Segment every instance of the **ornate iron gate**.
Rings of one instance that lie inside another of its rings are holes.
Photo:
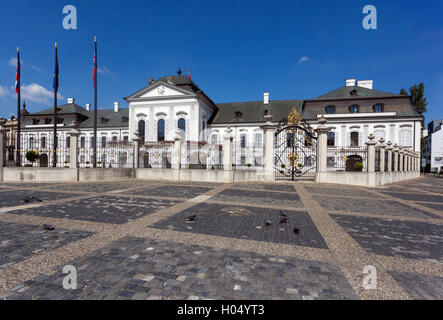
[[[294,181],[304,176],[314,175],[317,165],[317,136],[313,129],[305,122],[302,121],[295,108],[289,115],[287,120],[281,122],[275,135],[274,154],[274,158],[275,180],[285,180]]]

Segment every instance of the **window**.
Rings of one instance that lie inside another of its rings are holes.
[[[29,141],[29,148],[32,149],[34,148],[34,137],[32,136],[30,136]]]
[[[238,111],[236,111],[235,114],[235,118],[242,118],[242,112]]]
[[[384,105],[382,104],[377,104],[372,108],[374,108],[374,112],[379,113],[384,112]]]
[[[179,130],[185,131],[186,129],[186,123],[185,119],[182,118],[178,120],[178,126]]]
[[[128,142],[129,140],[128,136],[124,136],[123,139],[124,142]]]
[[[33,119],[33,125],[38,125],[40,120],[38,119]]]
[[[262,134],[260,133],[256,133],[255,136],[255,147],[257,148],[261,148],[262,146]]]
[[[211,139],[211,143],[214,144],[218,144],[218,135],[214,134],[215,135],[212,135]]]
[[[350,141],[351,139],[350,145],[351,147],[355,147],[359,146],[359,133],[357,132],[351,132],[350,137]]]
[[[90,146],[92,149],[95,143],[95,138],[93,135],[90,140]]]
[[[117,136],[112,136],[112,140],[113,142],[117,142],[117,138],[118,140]]]
[[[41,147],[42,149],[46,148],[46,136],[42,136],[41,139]]]
[[[83,148],[85,147],[85,138],[83,135],[80,139],[80,147]]]
[[[307,133],[309,132],[305,132],[305,147],[311,147],[313,144],[312,137]]]
[[[70,148],[70,140],[71,142],[70,138],[72,137],[68,136],[66,138],[66,148]]]
[[[138,129],[140,136],[142,139],[142,141],[145,141],[145,122],[144,120],[140,120],[138,123]]]
[[[53,119],[47,118],[45,118],[44,123],[47,124],[51,124],[52,120]]]
[[[400,133],[400,146],[407,147],[408,147],[412,146],[411,139],[411,131],[409,130],[401,130]]]
[[[379,129],[374,131],[375,141],[378,142],[381,138],[385,139],[385,132],[386,131],[382,130]]]
[[[359,111],[359,106],[357,105],[353,105],[349,107],[349,112],[352,113],[358,113]]]
[[[241,148],[246,148],[246,135],[242,135],[240,136]]]
[[[333,132],[328,132],[327,137],[327,146],[335,146],[335,133]]]
[[[62,118],[57,118],[57,123],[59,124],[63,124],[64,119]]]
[[[335,114],[335,110],[336,110],[335,106],[327,106],[326,109],[326,114]]]
[[[102,136],[101,141],[101,147],[104,148],[106,147],[106,143],[107,139],[106,136]]]
[[[288,148],[291,148],[292,147],[294,138],[293,135],[292,131],[287,131],[286,138],[286,144]]]
[[[161,119],[159,120],[158,121],[157,140],[160,141],[164,141],[165,139],[165,120]]]

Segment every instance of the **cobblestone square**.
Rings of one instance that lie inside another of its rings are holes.
[[[226,184],[135,180],[56,184],[0,184],[0,299],[133,299],[305,299],[442,299],[443,259],[443,213],[440,201],[443,179],[426,177],[380,189],[308,183],[240,183]],[[62,285],[65,275],[61,272],[66,265],[75,265],[78,275],[78,290],[65,290]],[[368,291],[363,286],[364,268],[369,265],[376,266],[378,288]],[[23,202],[28,197],[36,197],[43,201]],[[46,230],[42,224],[50,224],[55,230]]]

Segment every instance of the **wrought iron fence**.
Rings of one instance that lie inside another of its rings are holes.
[[[28,167],[53,167],[54,151],[53,136],[46,134],[34,134],[24,133],[20,135],[20,150],[17,150],[16,143],[14,140],[14,145],[6,145],[4,149],[5,153],[5,161],[4,165],[10,167],[14,167],[18,165]],[[56,166],[59,167],[69,166],[70,158],[70,137],[60,133],[57,138],[57,143],[55,151],[56,161]]]
[[[99,168],[134,168],[134,145],[132,141],[125,140],[105,139],[102,138],[97,142],[96,165]],[[93,141],[93,136],[86,140],[86,137],[81,137],[79,143],[79,153],[78,157],[79,161],[79,167],[85,168],[93,167],[94,156]]]
[[[212,144],[204,142],[197,142],[187,141],[182,143],[181,156],[181,169],[206,169],[219,170],[223,169],[223,146],[219,144]]]
[[[327,147],[327,171],[367,171],[367,146],[363,147]]]
[[[162,142],[147,142],[141,147],[140,152],[140,156],[139,167],[144,168],[171,168],[173,151],[173,141],[166,141]]]
[[[258,144],[251,146],[246,144],[246,142],[242,142],[232,143],[232,166],[233,170],[256,170],[263,167],[264,163],[264,149],[262,144]]]
[[[381,149],[376,147],[375,152],[375,170],[376,172],[380,172],[380,168],[381,154]]]
[[[389,161],[388,156],[388,152],[389,151],[385,150],[385,162],[384,171],[387,172],[388,170],[388,164],[389,166],[388,159]]]

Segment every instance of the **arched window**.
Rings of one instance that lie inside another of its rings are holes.
[[[164,141],[165,139],[165,120],[161,119],[159,120],[158,120],[157,137],[157,141]]]
[[[375,141],[378,142],[381,138],[385,139],[385,131],[380,129],[374,131]]]
[[[81,148],[85,148],[85,136],[82,136],[80,139],[80,146]]]
[[[218,136],[219,135],[215,134],[211,136],[211,143],[214,144],[218,144]]]
[[[145,141],[145,122],[144,120],[140,120],[138,123],[138,130],[140,134],[140,136],[142,139],[142,141]]]
[[[359,111],[359,106],[357,105],[351,105],[349,108],[349,112],[352,113],[358,113]]]
[[[334,105],[333,107],[331,104],[331,106],[327,106],[326,109],[326,114],[335,114],[336,109]]]
[[[245,136],[244,134],[240,136],[241,148],[246,148],[246,134]]]
[[[113,136],[112,139],[113,142],[116,142],[117,140],[117,136]]]
[[[178,121],[178,129],[182,130],[184,133],[186,129],[186,123],[185,119],[181,118]]]
[[[384,111],[384,105],[382,104],[375,104],[373,108],[374,112],[379,113],[385,112]]]
[[[67,138],[66,136],[66,148],[70,148],[70,144],[71,138],[69,135]],[[45,144],[46,146],[46,142],[45,140]]]
[[[105,148],[106,146],[106,140],[107,140],[106,136],[102,136],[101,140],[101,144],[102,148]]]
[[[411,147],[412,145],[411,141],[411,137],[412,135],[410,130],[401,130],[400,133],[400,146],[405,147]]]
[[[333,132],[328,132],[327,137],[327,146],[335,146],[335,133]]]
[[[41,147],[42,149],[46,148],[46,136],[42,136],[41,141]],[[66,138],[69,139],[69,138],[70,137]]]
[[[262,134],[260,133],[256,133],[255,136],[255,147],[257,148],[261,148],[262,146]]]
[[[350,145],[351,147],[355,147],[359,146],[359,132],[351,132],[350,137]]]
[[[124,143],[125,142],[128,142],[129,140],[129,138],[126,134],[123,138]]]

